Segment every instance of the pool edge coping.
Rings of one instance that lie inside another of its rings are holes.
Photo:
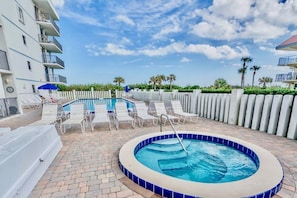
[[[168,189],[170,191],[180,193],[184,195],[189,195],[195,197],[199,196],[204,197],[221,197],[222,195],[230,197],[251,197],[265,193],[269,190],[277,188],[279,189],[282,183],[283,177],[283,171],[281,165],[276,157],[266,150],[261,147],[237,138],[219,134],[193,131],[177,131],[181,134],[195,134],[207,136],[217,137],[238,143],[252,150],[258,156],[260,164],[257,172],[251,176],[245,179],[239,181],[223,183],[213,184],[196,182],[192,182],[167,176],[150,169],[138,162],[134,155],[134,150],[138,144],[144,140],[157,136],[170,134],[174,133],[171,131],[164,132],[160,132],[152,133],[137,137],[129,141],[120,149],[119,156],[119,161],[121,168],[127,170],[126,175],[132,174],[132,180],[134,176],[153,184],[164,189]]]

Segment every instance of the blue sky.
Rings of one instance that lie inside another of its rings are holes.
[[[274,0],[187,0],[70,0],[52,0],[61,20],[57,22],[61,30],[61,37],[57,38],[63,46],[63,54],[58,55],[65,63],[65,70],[59,71],[60,74],[66,76],[69,84],[112,83],[115,77],[120,76],[125,79],[125,84],[148,83],[150,77],[160,74],[167,76],[171,74],[177,75],[174,84],[182,86],[193,85],[208,86],[213,84],[216,79],[223,78],[231,85],[240,85],[241,75],[237,72],[242,66],[240,59],[244,56],[249,56],[254,59],[248,66],[258,65],[262,68],[256,73],[256,79],[263,77],[273,77],[279,73],[288,73],[291,69],[277,66],[278,58],[289,55],[297,55],[297,52],[276,51],[275,47],[292,35],[297,34],[297,0],[280,1]],[[247,71],[245,84],[252,84],[252,71]]]

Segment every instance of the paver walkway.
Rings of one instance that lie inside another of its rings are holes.
[[[107,126],[96,126],[95,131],[91,133],[90,126],[83,135],[78,127],[67,130],[67,133],[60,136],[64,145],[54,161],[35,187],[30,196],[31,198],[60,197],[84,197],[117,198],[127,197],[131,198],[144,197],[159,197],[159,196],[136,185],[124,176],[118,166],[118,154],[119,150],[123,144],[134,137],[153,132],[157,132],[160,130],[159,126],[145,126],[144,128],[136,127],[136,129],[132,129],[128,125],[120,126],[120,130],[115,130],[109,131]],[[278,158],[282,165],[284,172],[284,178],[283,187],[275,197],[291,198],[297,198],[296,188],[297,182],[297,140],[290,140],[286,138],[273,135],[237,126],[229,125],[201,117],[197,123],[188,123],[175,125],[177,130],[194,131],[200,131],[227,135],[241,139],[260,146],[268,150]],[[170,130],[169,126],[164,126],[163,130]],[[263,180],[269,180],[269,178],[263,178]]]

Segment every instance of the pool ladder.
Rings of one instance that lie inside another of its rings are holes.
[[[181,140],[181,139],[178,134],[175,128],[172,123],[167,114],[161,114],[160,119],[160,132],[162,132],[162,117],[166,117],[166,118],[175,134],[182,148],[186,153],[187,155],[188,153],[188,152],[185,147]]]

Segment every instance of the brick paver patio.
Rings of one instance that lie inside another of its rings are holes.
[[[96,126],[95,131],[91,132],[89,125],[86,132],[82,134],[79,127],[75,127],[66,131],[68,132],[61,137],[64,146],[54,161],[35,187],[30,196],[32,198],[38,197],[42,198],[67,197],[89,197],[112,198],[121,198],[126,197],[130,198],[145,197],[159,197],[159,196],[136,185],[128,179],[120,170],[118,166],[118,154],[119,150],[123,144],[134,137],[153,132],[161,131],[159,126],[146,126],[143,128],[137,127],[134,130],[127,125],[121,126],[119,131],[114,129],[110,132],[106,126]],[[177,130],[199,131],[222,134],[232,136],[252,143],[260,146],[268,150],[278,158],[282,165],[284,172],[284,176],[283,187],[275,197],[288,197],[297,198],[296,188],[297,180],[297,141],[241,127],[226,124],[203,118],[200,118],[197,123],[188,123],[175,125]],[[170,126],[164,126],[163,130],[170,130]],[[263,180],[269,180],[269,178],[263,178]]]

